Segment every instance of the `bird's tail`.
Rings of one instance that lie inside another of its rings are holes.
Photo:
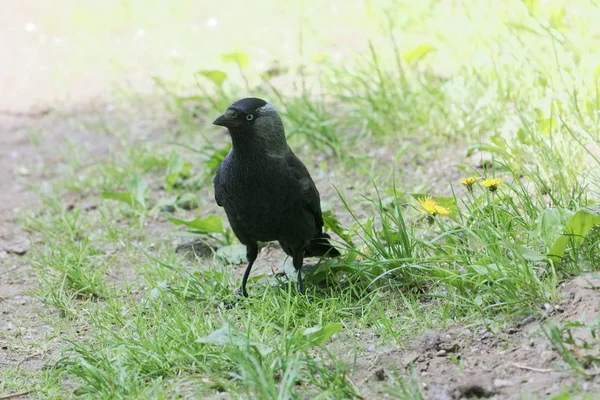
[[[305,249],[305,257],[318,257],[322,256],[335,257],[341,255],[339,251],[329,242],[330,236],[326,233],[319,233],[314,237]]]

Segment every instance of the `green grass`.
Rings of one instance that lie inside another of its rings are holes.
[[[401,348],[425,330],[462,323],[476,325],[509,323],[522,316],[541,313],[543,303],[555,302],[559,283],[598,265],[598,167],[599,74],[592,56],[599,49],[590,32],[597,9],[585,4],[543,7],[536,2],[481,6],[431,2],[408,11],[404,4],[391,2],[388,9],[367,1],[369,16],[361,22],[373,38],[363,53],[343,58],[307,61],[301,71],[291,64],[294,85],[281,84],[246,66],[242,52],[236,55],[239,70],[218,64],[197,64],[196,70],[224,69],[226,74],[201,74],[192,89],[170,77],[156,79],[169,116],[177,121],[176,128],[149,140],[118,132],[103,123],[94,129],[112,143],[110,157],[88,164],[85,153],[67,152],[67,169],[44,197],[44,211],[27,217],[23,224],[41,244],[29,256],[40,278],[36,295],[47,305],[59,310],[62,325],[87,328],[85,335],[58,337],[62,357],[36,378],[21,377],[17,367],[9,371],[7,391],[29,386],[20,381],[35,382],[38,397],[77,395],[100,398],[135,398],[212,397],[223,391],[235,398],[353,398],[381,391],[400,398],[424,398],[418,382],[402,370],[386,383],[355,383],[355,360],[366,348],[359,337],[377,335],[377,342]],[[322,181],[323,197],[335,210],[325,220],[346,251],[342,258],[321,262],[308,277],[307,296],[296,296],[293,282],[278,276],[259,276],[250,282],[251,298],[233,310],[224,310],[238,283],[237,268],[212,253],[236,242],[212,200],[210,179],[228,149],[227,138],[208,125],[212,117],[249,89],[253,94],[270,99],[281,111],[292,147],[300,153],[314,175],[331,176],[338,191]],[[448,180],[436,158],[452,147],[489,161],[487,170],[465,165]],[[564,345],[568,326],[551,328],[546,334],[568,364],[581,373],[591,361],[575,358]],[[178,252],[175,233],[201,240],[209,251],[203,256]],[[495,192],[476,182],[471,191],[460,184],[460,177],[504,178]],[[60,198],[67,191],[94,200],[95,208],[66,207]],[[444,211],[429,215],[418,202],[427,193]],[[381,147],[391,149],[394,160],[379,160],[368,151]],[[167,217],[188,221],[182,228],[170,223]],[[450,28],[438,23],[457,17]]]

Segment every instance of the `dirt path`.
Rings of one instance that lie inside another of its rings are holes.
[[[46,311],[40,303],[30,296],[30,292],[35,288],[35,281],[32,270],[26,259],[26,254],[29,249],[29,238],[16,221],[20,210],[28,210],[38,205],[37,196],[29,187],[36,163],[42,155],[28,139],[27,133],[37,122],[28,117],[0,116],[0,189],[0,263],[0,370],[17,365],[38,370],[42,365],[40,361],[42,354],[36,354],[36,347],[43,342],[43,336],[50,328],[39,323],[37,316]],[[20,336],[22,340],[14,340]]]

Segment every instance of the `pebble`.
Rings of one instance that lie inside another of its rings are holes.
[[[500,388],[505,387],[511,386],[515,383],[511,381],[504,379],[495,379],[493,382],[494,387]]]

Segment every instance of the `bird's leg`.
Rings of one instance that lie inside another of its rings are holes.
[[[302,285],[303,287],[302,280],[302,275],[301,270],[298,270],[297,275],[297,290],[299,295],[303,294],[303,290]]]
[[[297,290],[299,294],[303,294],[302,283],[302,279],[301,270],[303,263],[303,261],[304,251],[302,250],[293,255],[293,265],[297,272]]]
[[[243,276],[241,285],[237,293],[238,296],[249,297],[246,289],[246,284],[254,262],[256,260],[258,253],[258,247],[257,243],[247,244],[247,253],[248,265],[245,271]]]
[[[225,305],[227,309],[232,309],[238,305],[238,301],[240,297],[249,297],[246,288],[246,284],[254,262],[256,260],[258,252],[258,247],[256,243],[252,244],[246,245],[247,249],[247,254],[248,264],[245,271],[243,276],[241,285],[237,292],[235,300],[231,302],[226,302]]]

